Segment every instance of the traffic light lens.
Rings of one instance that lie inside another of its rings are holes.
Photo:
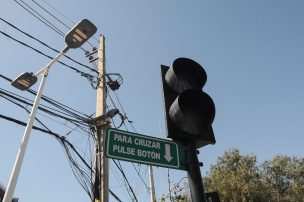
[[[171,106],[169,112],[170,117],[174,124],[185,132],[194,135],[203,135],[206,130],[210,127],[214,119],[215,115],[215,107],[211,97],[207,94],[199,90],[191,89],[192,90],[187,90],[181,93],[176,99]]]

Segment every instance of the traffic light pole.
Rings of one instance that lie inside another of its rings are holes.
[[[98,175],[95,178],[95,184],[97,180],[98,185],[97,188],[99,193],[98,197],[93,200],[96,202],[109,202],[109,169],[108,160],[105,156],[104,149],[104,130],[101,126],[97,126],[97,144],[98,152],[94,155],[96,155],[96,159],[97,171],[94,173]],[[96,117],[106,114],[106,86],[105,77],[106,73],[105,68],[105,36],[100,36],[100,42],[98,50],[98,71],[100,79],[101,79],[97,89],[96,108]]]
[[[197,155],[197,150],[194,142],[188,142],[186,146],[185,150],[187,162],[187,172],[189,183],[191,198],[193,202],[204,202],[206,201],[205,194],[200,167]]]
[[[197,149],[207,145],[216,143],[212,127],[215,115],[215,106],[211,97],[206,93],[202,89],[207,80],[207,73],[201,65],[194,61],[188,58],[176,58],[170,67],[161,64],[161,76],[163,89],[165,112],[167,127],[167,137],[172,139],[173,141],[184,142],[186,158],[187,173],[189,181],[191,196],[193,202],[206,202],[206,200],[200,168],[200,166],[197,155]]]

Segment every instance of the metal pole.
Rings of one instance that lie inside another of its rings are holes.
[[[3,199],[3,202],[11,202],[15,189],[22,164],[26,150],[28,142],[34,122],[37,111],[39,105],[43,90],[45,85],[49,70],[52,64],[58,60],[68,49],[69,48],[66,48],[58,54],[44,69],[43,77],[40,84],[32,109],[23,137],[15,162],[11,176],[9,181],[8,186]]]
[[[188,167],[187,172],[189,183],[191,198],[193,202],[206,202],[205,193],[201,174],[200,167],[197,155],[197,151],[195,147],[195,143],[193,142],[189,142],[186,146],[186,155]]]
[[[150,187],[150,201],[152,202],[156,202],[155,189],[154,184],[153,169],[151,165],[148,166],[149,171],[149,175]]]
[[[108,168],[109,170],[108,160],[105,156],[104,151],[104,141],[103,143],[104,137],[103,128],[99,127],[97,127],[97,132],[99,147],[100,148],[99,153],[96,154],[97,162],[96,160],[97,166],[97,172],[99,175],[99,179],[96,180],[99,181],[100,198],[95,198],[95,202],[101,201],[102,202],[108,202],[109,200],[109,175]],[[106,86],[105,77],[106,73],[105,68],[105,38],[106,37],[102,36],[100,38],[100,42],[98,50],[98,55],[99,61],[98,66],[98,70],[100,82],[97,90],[96,109],[96,117],[103,115],[106,113]]]

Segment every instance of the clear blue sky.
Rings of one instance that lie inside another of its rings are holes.
[[[259,162],[279,154],[295,155],[303,158],[304,82],[304,1],[297,0],[242,1],[238,0],[224,1],[148,1],[103,1],[97,0],[83,1],[35,0],[47,8],[69,26],[84,18],[91,20],[98,28],[97,40],[100,34],[106,35],[106,60],[108,73],[120,73],[125,81],[117,93],[129,119],[133,121],[138,133],[162,138],[166,138],[160,76],[160,64],[169,65],[178,57],[188,57],[194,59],[204,67],[208,75],[208,80],[204,89],[214,100],[216,107],[216,117],[213,125],[217,143],[200,149],[199,159],[205,164],[202,169],[203,175],[211,164],[216,163],[217,158],[230,148],[239,148],[243,154],[256,154]],[[61,147],[55,139],[37,131],[33,131],[15,193],[21,202],[90,201],[74,177]],[[44,92],[45,95],[88,115],[94,114],[95,109],[96,91],[92,89],[88,81],[58,63],[51,70]],[[25,71],[37,71],[49,62],[48,59],[0,34],[0,73],[12,79]],[[0,8],[1,17],[27,32],[58,49],[64,48],[63,38],[31,15],[14,1],[2,0]],[[22,126],[0,119],[0,183],[6,186],[14,163],[24,129]],[[130,163],[122,163],[129,179],[138,196],[139,201],[149,201],[149,194],[145,185],[136,173]],[[122,180],[115,166],[111,162],[110,171],[110,188],[124,201],[130,201]],[[29,115],[22,109],[0,97],[0,114],[27,121]],[[156,193],[158,197],[168,193],[168,169],[156,168],[155,173]],[[55,54],[32,40],[19,33],[1,21],[0,30],[51,55]],[[64,125],[39,115],[37,116],[52,130],[63,135],[72,130]],[[73,144],[85,151],[87,138],[84,134],[74,131],[69,136]],[[0,87],[33,100],[33,95],[15,90],[5,80],[0,79]],[[68,55],[90,66],[81,49],[68,51]],[[171,186],[185,176],[186,172],[170,170]],[[148,185],[146,166],[135,166],[140,169],[143,180]],[[44,2],[48,2],[71,20],[64,17],[50,7]],[[83,71],[87,70],[63,58],[66,63],[72,64]],[[34,8],[38,9],[34,1],[25,1]],[[93,39],[90,43],[98,47],[98,42]],[[58,25],[63,32],[69,31],[62,26]],[[83,48],[92,49],[87,43]],[[32,88],[37,90],[37,85]]]

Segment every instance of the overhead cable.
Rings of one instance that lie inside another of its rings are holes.
[[[84,122],[85,118],[83,117],[78,116],[78,117],[73,116],[70,114],[65,113],[44,105],[40,105],[42,106],[37,107],[41,110],[49,114],[57,117],[62,118],[68,121],[76,122],[82,124],[86,123]],[[2,95],[8,97],[26,105],[32,106],[33,105],[33,101],[23,97],[15,94],[11,92],[4,89],[0,88],[0,95]],[[56,112],[49,111],[52,110]],[[66,117],[69,116],[71,117]],[[61,114],[58,114],[59,113]]]
[[[51,13],[41,5],[34,0],[32,0],[34,3],[47,13],[55,19],[64,26],[69,29],[71,28],[56,17],[56,16]]]
[[[44,0],[40,0],[42,1],[48,6],[51,8],[63,17],[68,21],[73,24],[75,24],[75,22],[61,12],[53,6],[48,2]],[[100,41],[93,36],[92,38],[96,40],[97,42]],[[33,1],[35,0],[31,0]]]
[[[74,145],[69,142],[65,137],[60,135],[53,132],[48,129],[48,130],[43,129],[33,125],[33,129],[36,130],[49,134],[53,136],[60,142],[64,149],[68,158],[73,172],[76,178],[80,184],[86,191],[90,198],[92,199],[92,197],[90,189],[88,189],[88,183],[92,186],[92,182],[89,176],[91,176],[91,172],[92,174],[93,172],[92,168],[79,153],[75,148]],[[71,155],[69,149],[73,149],[72,150],[82,162],[90,172],[90,174],[87,174],[80,166]],[[28,124],[22,121],[0,114],[0,118],[9,121],[13,122],[19,125],[25,126]]]
[[[135,201],[138,202],[136,195],[126,176],[119,162],[119,160],[117,164],[116,160],[113,159],[113,163],[114,162],[116,166],[122,174],[122,175],[124,179],[127,183],[131,192],[133,196]]]
[[[69,114],[71,114],[71,116],[77,117],[81,119],[86,119],[91,117],[87,115],[74,109],[59,102],[48,97],[44,95],[42,95],[42,100],[43,100],[48,103],[52,105]],[[0,77],[4,79],[9,82],[10,82],[12,81],[13,80],[7,77],[2,74],[0,74]],[[37,93],[33,90],[29,89],[28,92],[36,96]],[[14,95],[16,95],[15,93]],[[42,106],[44,106],[43,104]]]
[[[66,35],[56,27],[46,19],[38,13],[27,4],[24,1],[20,0],[24,5],[23,5],[19,2],[17,0],[13,0],[18,4],[33,16],[44,24],[46,25],[50,28],[57,33],[62,36]]]
[[[90,81],[90,83],[94,83],[96,82],[94,78],[96,77],[92,75],[79,70],[74,67],[71,66],[64,63],[60,61],[57,62],[59,63],[70,69],[75,71],[77,73],[84,77]],[[50,56],[29,45],[9,35],[2,31],[0,31],[0,33],[9,38],[15,41],[24,46],[29,48],[42,55],[50,59],[52,59],[54,58]]]
[[[63,36],[66,34],[63,32],[57,27],[44,17],[39,13],[32,7],[28,4],[26,4],[23,0],[19,0],[19,3],[17,0],[14,1],[33,16],[46,25],[54,31],[60,35]],[[47,11],[41,5],[36,2],[32,0],[33,2],[45,11]],[[94,47],[88,40],[87,43]],[[84,48],[80,47],[83,51],[87,51]],[[26,6],[24,6],[20,3],[21,2],[25,5]],[[50,15],[50,14],[48,11],[47,13]],[[53,16],[52,14],[51,16]]]
[[[57,9],[48,2],[44,0],[42,0],[43,2],[54,10],[62,16],[71,23],[74,24],[75,24],[75,22],[69,18]]]
[[[60,51],[52,47],[44,42],[40,40],[28,33],[22,30],[16,26],[0,17],[0,20],[4,22],[8,25],[20,32],[32,39],[38,42],[44,46],[56,52],[57,53],[61,52]],[[94,69],[86,65],[81,63],[66,55],[63,56],[70,60],[90,70],[96,73],[97,73],[99,72]]]
[[[92,171],[93,171],[91,167],[87,163],[77,151],[73,145],[74,144],[72,144],[62,136],[49,130],[46,130],[36,126],[33,126],[33,129],[36,130],[52,135],[57,138],[68,144],[71,148],[77,155],[86,166],[86,167]],[[19,125],[25,126],[28,124],[26,123],[21,121],[4,115],[0,114],[0,118],[13,122]]]

